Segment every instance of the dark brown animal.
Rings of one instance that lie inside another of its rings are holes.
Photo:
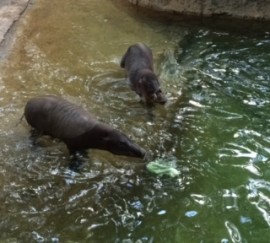
[[[121,59],[120,66],[126,70],[128,75],[129,82],[131,89],[137,93],[145,103],[150,104],[156,103],[165,104],[167,100],[166,96],[162,92],[158,78],[154,72],[153,65],[153,58],[152,51],[149,47],[142,43],[138,43],[133,45],[129,47],[127,51]]]
[[[124,134],[108,125],[100,122],[89,113],[80,107],[61,98],[56,96],[41,96],[30,99],[26,104],[24,114],[28,123],[41,134],[48,135],[61,140],[67,145],[70,154],[74,154],[78,151],[82,151],[91,148],[96,149],[105,150],[117,155],[121,155],[142,158],[146,156],[146,151],[132,141]]]

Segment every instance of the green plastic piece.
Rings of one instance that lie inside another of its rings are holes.
[[[153,161],[152,161],[146,165],[147,169],[152,173],[162,176],[162,175],[166,175],[170,177],[175,177],[179,175],[180,175],[180,171],[179,171],[173,167],[172,166],[171,164],[167,162],[165,163],[160,160],[162,159],[158,159]]]

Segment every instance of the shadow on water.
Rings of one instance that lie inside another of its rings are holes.
[[[20,28],[21,34],[7,62],[1,67],[0,88],[0,125],[1,161],[0,166],[1,232],[0,241],[9,242],[218,242],[267,242],[269,237],[270,185],[269,158],[270,132],[268,128],[269,114],[269,73],[270,47],[268,27],[258,23],[249,22],[249,28],[243,28],[239,21],[238,27],[222,24],[214,19],[167,18],[131,7],[125,1],[85,0],[74,1],[68,0],[46,1],[37,1]],[[29,135],[30,129],[25,121],[16,126],[27,100],[36,95],[49,93],[60,95],[92,112],[101,120],[124,132],[136,142],[159,157],[170,158],[182,174],[176,178],[158,177],[146,171],[140,160],[113,155],[107,152],[88,150],[88,161],[80,174],[68,170],[69,158],[65,144],[47,138],[38,146],[32,144]],[[148,109],[139,102],[139,98],[128,87],[124,71],[119,67],[119,61],[129,45],[140,41],[147,43],[153,50],[156,70],[160,77],[161,84],[168,97],[168,103],[164,106],[158,105]]]

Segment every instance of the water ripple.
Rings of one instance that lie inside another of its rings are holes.
[[[249,190],[248,198],[252,204],[256,207],[258,211],[262,216],[266,223],[270,226],[270,182],[263,180],[250,180],[248,185],[247,186],[248,192]]]
[[[122,8],[119,1],[94,0],[60,1],[39,1],[42,7],[33,8],[35,12],[19,40],[20,44],[0,78],[0,128],[1,158],[0,169],[1,229],[0,242],[80,242],[265,242],[269,239],[270,211],[269,159],[270,155],[269,103],[270,97],[269,32],[257,36],[257,30],[252,34],[224,31],[191,22],[181,24],[141,15],[141,11],[134,11],[130,7]],[[90,111],[99,119],[124,132],[136,142],[160,159],[172,158],[181,175],[177,180],[157,177],[147,171],[141,161],[91,149],[84,168],[79,174],[68,170],[69,156],[64,143],[51,141],[40,146],[33,145],[29,138],[29,126],[24,122],[15,127],[26,101],[31,97],[43,93],[50,93],[63,96]],[[138,96],[129,88],[124,70],[120,68],[119,62],[124,52],[131,43],[143,40],[153,48],[155,67],[160,76],[161,85],[168,96],[168,104],[161,106],[147,107],[140,102]]]
[[[225,222],[225,227],[226,227],[231,238],[232,242],[236,243],[238,242],[242,242],[242,238],[240,233],[237,227],[232,222],[228,221]]]

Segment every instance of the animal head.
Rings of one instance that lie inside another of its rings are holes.
[[[135,157],[143,158],[145,156],[146,152],[146,151],[132,141],[124,134],[118,131],[114,130],[113,131],[113,132],[109,134],[110,135],[106,138],[109,149],[109,151],[115,154],[128,156]]]
[[[144,158],[146,155],[146,151],[134,142],[124,134],[121,132],[110,127],[102,125],[102,136],[100,139],[100,146],[97,148],[105,150],[117,155],[121,155],[133,157]]]
[[[139,93],[142,99],[145,103],[150,104],[157,103],[164,104],[168,101],[166,97],[160,88],[160,83],[159,85],[158,77],[150,70],[145,70],[147,69],[143,70],[142,70],[138,84]]]

